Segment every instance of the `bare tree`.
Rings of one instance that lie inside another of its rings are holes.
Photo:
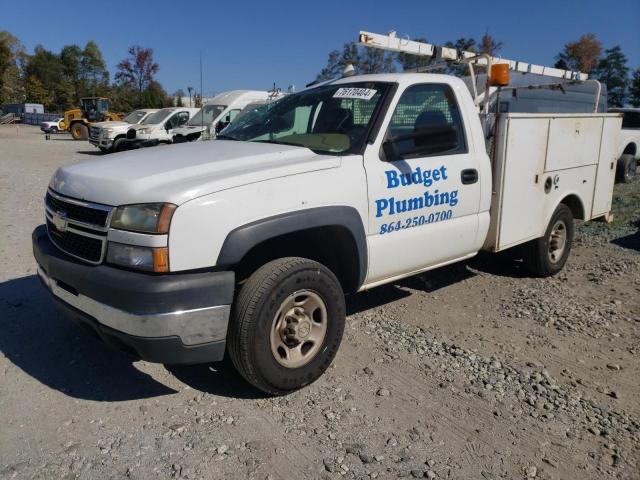
[[[122,83],[133,85],[138,91],[141,102],[143,91],[154,81],[154,76],[159,69],[159,65],[153,61],[153,50],[149,48],[145,48],[138,46],[133,46],[128,49],[129,56],[123,60],[117,65],[118,71],[115,76],[116,80]]]

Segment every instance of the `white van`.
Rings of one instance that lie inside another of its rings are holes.
[[[184,125],[200,110],[196,108],[176,107],[171,107],[167,108],[163,108],[147,118],[137,125],[133,125],[127,132],[127,139],[131,147],[153,146],[159,143],[172,143],[175,130]]]
[[[248,105],[252,103],[268,101],[274,94],[274,92],[264,91],[242,90],[234,90],[221,93],[213,98],[210,103],[206,105],[183,127],[174,129],[174,143],[193,141],[201,138],[213,138],[225,127]]]

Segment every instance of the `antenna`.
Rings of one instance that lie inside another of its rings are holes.
[[[202,111],[203,105],[203,79],[202,58],[202,51],[200,51],[200,59],[199,57],[200,63],[200,88],[201,116],[201,129],[203,128],[204,114]]]

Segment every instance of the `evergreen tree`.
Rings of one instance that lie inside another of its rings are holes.
[[[88,41],[82,52],[80,64],[80,72],[84,85],[84,96],[103,96],[107,94],[109,82],[109,74],[102,55],[97,45],[94,41]]]
[[[629,100],[630,104],[634,107],[640,107],[640,67],[634,71],[629,87]]]
[[[605,54],[598,63],[595,75],[598,80],[607,86],[608,101],[609,107],[622,107],[624,104],[628,82],[628,75],[627,58],[622,52],[620,46],[615,46],[605,51]]]

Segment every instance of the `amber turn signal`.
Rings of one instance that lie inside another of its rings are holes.
[[[153,248],[152,252],[153,256],[153,271],[160,273],[169,272],[169,264],[168,247],[162,247],[160,248]]]

